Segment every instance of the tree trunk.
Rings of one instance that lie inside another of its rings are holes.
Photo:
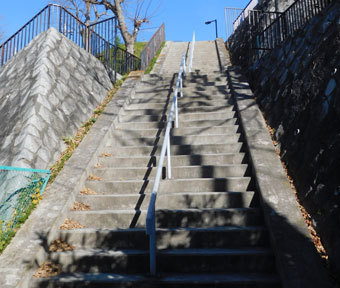
[[[129,43],[126,43],[126,48],[127,52],[131,53],[129,54],[134,54],[134,41],[130,41]]]

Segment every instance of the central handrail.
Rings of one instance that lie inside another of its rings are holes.
[[[189,63],[188,72],[192,72],[192,65],[194,52],[195,40],[195,32],[193,32],[193,36],[190,48],[190,52]]]
[[[175,113],[175,128],[178,128],[178,90],[180,87],[180,94],[183,98],[183,92],[182,75],[186,75],[186,58],[183,53],[176,83],[176,86],[170,110],[160,155],[159,162],[157,167],[156,174],[147,213],[146,222],[146,232],[149,236],[150,269],[150,273],[155,276],[156,272],[156,231],[155,208],[156,200],[160,182],[162,174],[163,166],[165,155],[167,152],[167,175],[169,180],[171,177],[171,171],[170,138],[170,131],[172,127],[172,123]]]

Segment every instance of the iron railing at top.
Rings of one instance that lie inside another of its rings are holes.
[[[164,23],[163,23],[154,34],[152,37],[143,49],[140,55],[141,61],[141,69],[144,70],[149,66],[153,58],[156,54],[157,52],[160,48],[162,44],[165,40],[165,27]]]
[[[238,8],[226,7],[224,8],[225,16],[226,34],[226,39],[228,39],[233,33],[235,31],[234,26],[233,24],[243,10],[242,8]]]
[[[172,122],[174,118],[175,122],[175,128],[178,128],[178,89],[180,89],[180,96],[183,97],[183,80],[182,76],[185,76],[186,72],[186,56],[184,52],[182,59],[177,78],[175,91],[173,97],[165,132],[162,146],[160,155],[160,159],[157,168],[154,183],[147,213],[146,224],[146,232],[149,236],[150,272],[154,276],[156,273],[156,215],[155,209],[157,195],[161,179],[165,154],[167,154],[167,175],[168,179],[171,179],[171,166],[170,143],[170,131],[172,127]]]
[[[248,17],[249,13],[249,11],[254,9],[257,5],[258,4],[258,0],[250,0],[250,1],[235,20],[233,23],[233,26],[234,32],[240,24]]]
[[[332,2],[337,0],[297,0],[289,7],[285,11],[281,13],[271,21],[265,21],[263,20],[269,12],[263,12],[259,17],[260,20],[254,25],[250,27],[252,30],[252,48],[260,50],[270,50],[274,48],[284,41],[287,37],[303,27],[310,19],[318,14]]]
[[[29,44],[36,36],[52,27],[56,29],[75,43],[103,61],[109,59],[109,61],[104,63],[114,70],[121,74],[127,73],[133,70],[140,69],[140,59],[137,57],[115,46],[115,40],[117,36],[117,21],[115,17],[109,18],[91,25],[86,25],[77,17],[60,5],[53,4],[49,4],[37,14],[12,36],[0,46],[0,67],[3,65],[17,53]],[[111,55],[118,57],[116,60],[112,59]],[[105,53],[111,57],[102,57]],[[114,63],[118,63],[116,70]],[[109,51],[106,49],[113,49],[113,51]]]

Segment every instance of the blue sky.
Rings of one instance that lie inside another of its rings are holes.
[[[218,25],[218,37],[226,38],[224,14],[224,7],[231,7],[244,8],[250,0],[157,0],[152,2],[159,7],[156,12],[155,16],[151,19],[151,23],[144,27],[146,28],[140,32],[139,41],[148,41],[157,27],[164,21],[166,29],[166,39],[174,41],[190,41],[192,37],[192,33],[195,29],[196,40],[211,40],[215,38],[215,28],[214,23],[205,26],[204,22],[210,20],[217,19]],[[4,40],[11,36],[46,5],[49,2],[45,0],[12,0],[1,3],[0,18],[0,28],[5,34]]]

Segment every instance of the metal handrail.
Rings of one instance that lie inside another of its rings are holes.
[[[193,36],[190,49],[190,54],[189,63],[188,72],[192,72],[192,65],[193,57],[195,42],[195,32],[193,32]]]
[[[140,53],[141,65],[141,69],[144,70],[148,67],[160,48],[162,44],[165,40],[165,24],[163,23],[156,31]]]
[[[155,276],[156,272],[156,231],[155,208],[156,200],[160,182],[162,174],[163,166],[165,155],[167,152],[167,175],[169,180],[171,177],[171,166],[170,143],[170,130],[172,127],[172,123],[175,113],[175,128],[178,128],[178,90],[180,87],[180,94],[183,98],[183,94],[182,75],[186,75],[186,65],[185,54],[183,54],[181,64],[180,66],[176,83],[176,86],[170,110],[165,133],[161,150],[160,157],[156,172],[154,183],[147,213],[146,222],[146,232],[149,236],[150,269],[150,273]]]

